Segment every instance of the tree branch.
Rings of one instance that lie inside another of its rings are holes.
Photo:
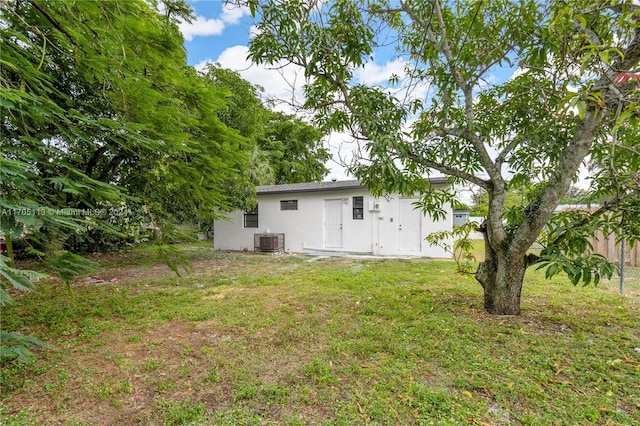
[[[109,148],[106,144],[97,149],[93,154],[88,163],[85,169],[85,173],[87,176],[91,176],[93,171],[99,160],[106,152]]]
[[[580,122],[573,139],[568,145],[563,157],[551,178],[547,186],[525,210],[525,219],[514,234],[514,238],[526,245],[531,243],[526,235],[537,235],[542,226],[547,222],[569,185],[572,177],[591,147],[597,127],[603,118],[604,112],[592,100],[588,105],[585,116]],[[615,98],[618,102],[622,102],[620,91],[614,84],[616,76],[637,66],[640,61],[640,28],[637,28],[634,37],[624,51],[622,57],[618,58],[591,88],[591,93],[602,91],[604,98]],[[636,198],[640,195],[640,189],[637,188],[626,194],[619,194],[612,200],[606,203],[600,208],[574,225],[574,227],[584,226],[592,219],[614,209],[625,200]],[[583,27],[574,25],[574,28],[585,34],[593,45],[601,45],[600,39],[594,32]],[[553,244],[558,244],[568,234],[564,232],[554,240]]]
[[[550,218],[559,202],[570,186],[571,180],[591,148],[596,132],[605,114],[594,101],[590,101],[587,105],[585,116],[580,120],[572,140],[566,147],[565,152],[544,189],[525,209],[525,218],[513,235],[514,240],[518,240],[518,244],[514,245],[515,250],[530,246],[535,240],[531,235],[537,235]],[[632,69],[637,66],[640,61],[640,28],[637,28],[634,37],[624,51],[624,56],[616,60],[609,71],[605,72],[591,89],[592,94],[601,90],[606,97],[617,90],[613,82],[614,74]]]
[[[437,0],[432,2],[432,6],[437,20],[440,27],[440,42],[431,28],[430,23],[426,23],[405,3],[401,1],[401,8],[417,23],[425,30],[432,45],[444,56],[449,67],[449,69],[457,84],[462,91],[465,99],[465,114],[467,129],[468,140],[472,143],[478,154],[482,164],[489,174],[492,179],[497,183],[504,184],[500,171],[493,162],[486,149],[482,140],[474,131],[475,127],[474,109],[473,102],[473,87],[466,82],[456,65],[457,62],[454,57],[448,43],[446,27],[440,6],[440,2]]]
[[[591,43],[592,44],[596,46],[601,46],[602,42],[596,33],[590,29],[585,27],[578,22],[579,21],[574,21],[573,26],[574,31],[583,33],[583,34],[587,36],[587,37]]]
[[[56,29],[63,34],[75,45],[75,40],[60,24],[60,23],[55,20],[44,7],[34,0],[29,0],[29,3],[33,5]]]
[[[517,139],[513,139],[498,155],[496,158],[495,163],[500,169],[505,160],[506,162],[506,157],[522,142]]]
[[[477,185],[486,190],[490,189],[490,183],[474,175],[452,167],[446,165],[442,163],[430,160],[418,155],[410,153],[402,153],[402,154],[395,152],[396,155],[401,158],[408,158],[417,163],[427,167],[435,169],[445,174],[456,177]]]

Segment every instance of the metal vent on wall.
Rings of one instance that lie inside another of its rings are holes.
[[[259,234],[254,234],[254,251],[259,252],[283,253],[285,249],[285,239],[283,233],[263,233]]]

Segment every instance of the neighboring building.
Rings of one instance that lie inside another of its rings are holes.
[[[469,210],[459,210],[457,209],[453,211],[453,226],[462,226],[468,222],[469,222],[470,218],[470,214]]]
[[[559,204],[554,211],[554,213],[559,213],[559,212],[575,210],[581,210],[594,211],[600,207],[600,205],[598,204]]]
[[[424,239],[432,232],[452,229],[452,211],[450,206],[444,206],[447,213],[446,220],[434,221],[413,205],[418,199],[391,194],[377,199],[356,180],[344,181],[322,182],[265,186],[257,187],[257,208],[248,212],[236,211],[229,214],[229,220],[215,221],[214,247],[223,250],[252,250],[261,249],[303,253],[328,251],[380,255],[403,256],[452,257],[441,248],[429,245]],[[444,178],[435,178],[431,180],[432,185],[444,187],[449,185]],[[269,241],[270,235],[275,239]]]

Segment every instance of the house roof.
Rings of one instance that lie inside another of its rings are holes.
[[[257,195],[272,194],[292,193],[309,192],[332,191],[340,190],[367,189],[358,180],[346,180],[342,181],[336,181],[314,182],[275,185],[261,186],[256,187]],[[431,184],[443,184],[447,182],[447,177],[436,177],[430,179]]]

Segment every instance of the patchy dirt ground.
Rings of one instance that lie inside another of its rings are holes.
[[[230,403],[231,393],[211,392],[209,396],[205,389],[194,390],[198,385],[192,377],[202,377],[211,366],[207,359],[207,351],[202,352],[202,348],[215,347],[216,340],[229,338],[216,331],[212,324],[203,324],[197,329],[190,323],[183,321],[170,321],[138,334],[110,333],[104,337],[108,344],[87,351],[65,348],[74,351],[74,358],[62,360],[53,369],[43,372],[37,380],[45,383],[45,388],[34,394],[33,389],[13,393],[4,403],[8,406],[20,407],[38,415],[42,424],[68,424],[71,411],[76,419],[89,424],[116,425],[153,424],[154,400],[170,395],[172,399],[183,399],[187,398],[216,400],[214,406],[220,407]],[[84,371],[76,370],[81,366]]]
[[[158,262],[152,263],[146,262],[142,265],[131,265],[126,254],[112,254],[103,259],[97,256],[93,258],[109,266],[103,270],[87,277],[79,278],[74,285],[78,286],[115,283],[120,282],[128,282],[158,278],[176,276],[166,263]],[[190,259],[188,265],[178,267],[179,273],[191,276],[203,275],[210,276],[222,273],[227,274],[243,271],[245,266],[239,266],[232,258],[222,256],[203,259]],[[254,256],[258,257],[267,255],[238,253],[235,256]],[[119,258],[123,261],[125,265],[119,266]],[[289,255],[278,255],[284,258]],[[294,255],[289,257],[298,257]]]
[[[609,395],[596,388],[583,372],[590,371],[602,383],[617,379],[621,390],[638,388],[629,377],[637,374],[635,343],[639,339],[636,306],[602,292],[590,294],[563,285],[550,292],[546,281],[526,296],[527,311],[519,318],[492,316],[483,312],[480,288],[446,272],[447,265],[438,262],[336,259],[310,259],[302,257],[224,253],[202,248],[188,255],[191,265],[180,278],[164,264],[143,255],[109,255],[101,259],[106,269],[75,281],[70,293],[50,284],[18,301],[14,321],[27,325],[24,331],[43,337],[53,348],[39,351],[36,363],[27,369],[6,372],[11,389],[2,396],[2,415],[28,414],[29,421],[8,424],[83,425],[276,424],[321,424],[334,423],[372,424],[377,409],[379,424],[392,408],[397,414],[396,424],[425,424],[415,419],[419,413],[457,415],[458,424],[518,424],[518,417],[573,410],[595,403],[608,415],[633,416],[640,400],[614,391]],[[497,404],[515,397],[515,408]],[[582,356],[585,345],[598,356]],[[580,393],[580,405],[571,398],[574,392]],[[539,363],[528,371],[531,358]]]
[[[241,346],[245,347],[250,332],[239,327],[219,327],[215,319],[194,321],[175,319],[152,324],[122,324],[115,319],[109,330],[101,331],[95,344],[87,345],[82,342],[79,324],[75,323],[67,335],[50,342],[54,351],[40,351],[36,369],[28,373],[27,382],[40,383],[39,387],[26,386],[2,400],[5,415],[24,410],[37,418],[37,424],[91,424],[106,425],[163,424],[158,418],[158,403],[164,400],[187,400],[205,402],[208,410],[227,410],[234,404],[234,375],[226,377],[219,373],[219,369],[233,370],[241,357],[236,342],[242,341]],[[135,284],[127,289],[130,295],[153,292],[139,290],[140,284],[147,282],[153,288],[159,279],[179,280],[178,276],[165,264],[142,259],[141,265],[132,264],[128,254],[110,254],[93,258],[108,266],[103,270],[78,279],[70,286],[81,295],[83,287],[120,288],[129,283]],[[265,266],[261,261],[264,255],[226,253],[220,256],[190,259],[188,268],[180,268],[181,274],[189,283],[208,282],[214,277],[232,283],[235,276],[262,268],[261,274],[265,276],[297,267],[290,263],[295,257],[281,256],[281,264],[270,262]],[[262,381],[279,381],[296,362],[285,363],[277,359],[267,359],[261,360],[249,358],[240,362],[264,362],[266,371],[274,372],[263,376]],[[207,292],[199,289],[199,299],[215,303],[234,293],[250,298],[249,293],[260,293],[260,288],[225,288]],[[272,308],[280,307],[287,296],[276,289]],[[264,343],[251,345],[256,349],[268,344],[274,336],[260,336]],[[52,276],[39,284],[55,284],[61,281]],[[240,255],[242,262],[235,260]]]

